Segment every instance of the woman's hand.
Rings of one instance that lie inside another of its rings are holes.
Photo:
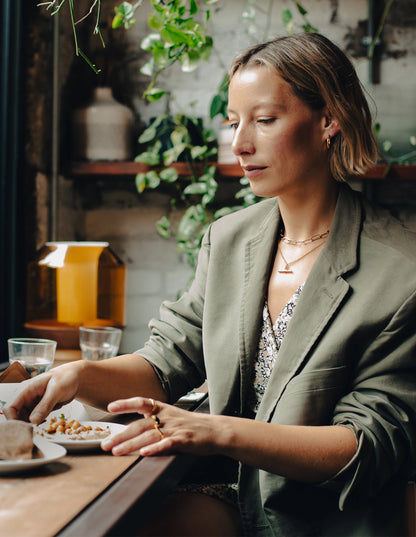
[[[3,409],[4,413],[8,419],[18,419],[38,424],[48,417],[50,412],[63,406],[71,401],[77,394],[79,383],[79,378],[76,369],[73,364],[65,364],[33,378],[23,382],[24,387],[13,403],[9,406]]]
[[[319,483],[333,476],[349,462],[355,453],[357,445],[354,433],[346,426],[309,426],[273,424],[239,417],[212,415],[188,411],[148,398],[134,397],[129,399],[114,401],[108,405],[108,411],[116,413],[138,413],[144,417],[133,422],[123,431],[103,440],[101,444],[102,449],[117,455],[136,453],[145,456],[173,451],[203,455],[225,455],[257,468],[303,482]]]
[[[104,440],[101,444],[102,450],[111,451],[115,455],[123,455],[138,452],[143,456],[153,455],[169,451],[184,452],[205,455],[216,453],[221,441],[227,442],[226,435],[226,428],[222,427],[223,417],[187,411],[152,399],[140,397],[135,397],[129,399],[114,401],[108,405],[108,411],[116,413],[136,413],[144,416],[143,419],[138,419],[131,423],[124,431]]]

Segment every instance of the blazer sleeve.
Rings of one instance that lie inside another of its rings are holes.
[[[202,336],[202,327],[204,304],[205,287],[210,251],[210,228],[205,235],[199,254],[195,277],[189,289],[176,301],[164,301],[161,306],[159,318],[151,320],[149,324],[151,335],[145,346],[134,353],[142,356],[157,368],[158,375],[164,379],[169,397],[168,401],[172,403],[192,389],[200,385],[205,381],[206,375],[203,353]]]
[[[351,428],[356,435],[358,448],[352,460],[331,480],[324,485],[341,487],[339,506],[341,510],[348,502],[356,503],[364,498],[368,498],[379,492],[390,479],[399,478],[408,479],[416,470],[416,292],[411,295],[396,313],[382,332],[372,341],[359,361],[352,390],[337,402],[334,415],[333,423]]]

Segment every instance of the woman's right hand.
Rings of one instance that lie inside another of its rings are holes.
[[[57,409],[73,400],[77,394],[79,386],[79,377],[78,364],[74,362],[57,367],[47,372],[30,379],[23,382],[24,387],[13,403],[9,406],[3,409],[6,418],[23,420],[38,424],[48,417],[50,412]]]

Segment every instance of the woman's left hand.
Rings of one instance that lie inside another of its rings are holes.
[[[108,411],[115,413],[136,413],[144,416],[134,421],[123,431],[102,441],[101,446],[104,451],[112,451],[113,455],[124,455],[136,452],[143,456],[153,455],[169,451],[176,451],[192,453],[202,455],[212,454],[216,452],[216,447],[222,428],[220,424],[223,417],[187,411],[152,399],[140,397],[136,397],[128,399],[114,401],[108,405]]]

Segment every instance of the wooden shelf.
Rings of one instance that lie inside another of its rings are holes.
[[[149,171],[151,167],[143,163],[131,161],[102,161],[86,162],[72,162],[70,166],[69,173],[73,176],[104,176],[108,175],[117,176],[130,176]],[[213,163],[218,169],[220,175],[224,177],[241,177],[244,175],[239,164],[223,164]],[[180,175],[189,175],[189,166],[184,162],[180,162],[170,165],[177,170]]]
[[[72,177],[91,176],[133,176],[139,173],[150,171],[151,167],[142,163],[131,161],[102,161],[86,162],[71,162],[69,169],[69,173]],[[375,166],[366,172],[365,176],[360,176],[354,177],[354,179],[373,180],[416,180],[416,165],[393,165],[389,167],[381,164]],[[244,175],[239,164],[225,164],[211,163],[217,166],[220,177],[235,178],[239,178]],[[171,165],[177,170],[180,175],[189,175],[189,169],[187,163],[179,162]]]

